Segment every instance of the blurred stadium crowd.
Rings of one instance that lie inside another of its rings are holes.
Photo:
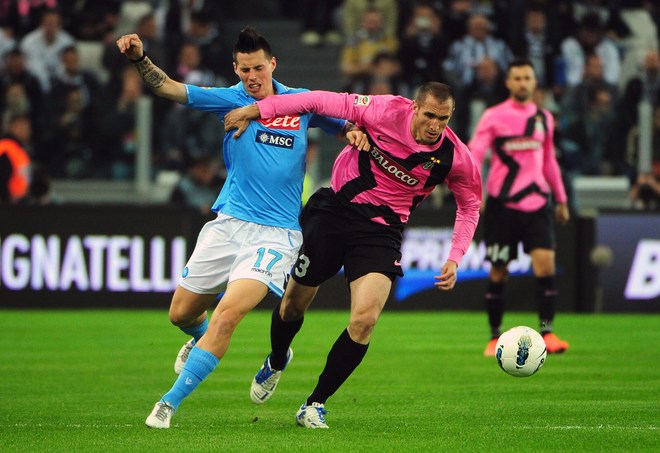
[[[300,25],[298,39],[292,46],[338,46],[340,58],[335,64],[345,90],[367,94],[399,94],[412,97],[416,86],[431,79],[449,82],[456,92],[457,109],[450,125],[467,142],[482,110],[507,98],[503,71],[514,56],[526,56],[534,62],[539,83],[535,101],[557,116],[556,142],[558,157],[567,179],[574,175],[622,175],[628,178],[641,207],[660,206],[660,56],[659,51],[660,5],[650,0],[258,0],[249,4],[253,12],[264,8],[282,18],[295,18]],[[89,1],[73,0],[1,0],[0,7],[0,123],[3,139],[0,143],[0,180],[9,181],[0,193],[0,201],[47,201],[48,179],[96,179],[127,180],[133,177],[136,142],[136,102],[143,96],[153,97],[152,145],[153,173],[163,170],[179,172],[181,181],[172,199],[201,207],[215,196],[222,179],[221,142],[224,132],[214,115],[187,109],[151,95],[115,44],[116,37],[128,32],[138,32],[152,60],[176,80],[203,86],[223,86],[236,83],[231,56],[234,36],[229,36],[224,27],[227,19],[251,18],[238,2],[202,0]],[[638,170],[640,126],[637,108],[642,100],[651,105],[652,166],[641,175]],[[22,159],[16,158],[16,146],[26,151]]]

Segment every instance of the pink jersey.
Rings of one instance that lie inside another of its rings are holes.
[[[478,123],[473,137],[468,146],[480,167],[488,150],[491,150],[490,170],[486,186],[488,195],[506,202],[506,207],[527,212],[538,210],[547,204],[550,188],[557,202],[566,203],[567,197],[555,155],[553,134],[554,130],[554,119],[548,111],[540,109],[533,103],[522,104],[509,99],[486,110]]]
[[[347,119],[363,129],[370,139],[371,151],[361,152],[349,145],[342,150],[335,162],[332,174],[332,188],[344,203],[375,222],[400,227],[407,223],[410,214],[432,191],[436,185],[445,182],[454,195],[457,205],[457,213],[449,259],[458,263],[470,245],[478,222],[481,197],[481,182],[479,170],[466,146],[450,129],[446,128],[438,143],[431,145],[421,145],[415,142],[410,129],[413,113],[413,101],[402,97],[387,95],[373,96],[317,91],[283,96],[270,96],[257,103],[263,118],[267,118],[301,112],[312,112],[334,117]]]

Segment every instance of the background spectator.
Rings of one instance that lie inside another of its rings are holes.
[[[5,58],[8,53],[16,47],[16,41],[11,34],[11,30],[7,28],[0,27],[0,71],[4,71],[5,67]]]
[[[2,121],[1,126],[3,131],[8,129],[10,121],[15,117],[21,115],[29,115],[31,110],[30,101],[23,86],[19,83],[11,83],[6,88],[3,94],[4,104],[3,102]]]
[[[136,122],[136,108],[138,100],[145,94],[142,81],[133,67],[126,67],[121,74],[121,86],[119,94],[114,98],[116,100],[107,118],[104,122],[103,137],[103,151],[97,155],[96,162],[98,167],[103,170],[104,176],[119,180],[127,179],[133,176],[133,166],[137,145]]]
[[[464,102],[468,102],[468,137],[472,134],[474,127],[485,109],[498,103],[502,102],[508,98],[509,94],[505,84],[505,79],[504,72],[500,70],[495,60],[488,58],[484,58],[477,65],[473,82],[465,88]]]
[[[207,154],[203,154],[190,159],[185,173],[181,178],[171,194],[170,199],[170,203],[197,209],[201,213],[206,215],[211,213],[210,209],[215,201],[219,190],[222,186],[223,180],[220,175],[220,164],[218,159]]]
[[[451,44],[448,57],[443,63],[443,69],[448,80],[456,92],[456,110],[454,114],[452,129],[456,131],[459,135],[463,134],[468,126],[469,116],[469,103],[471,95],[469,91],[475,81],[477,68],[483,59],[488,58],[494,61],[500,72],[504,72],[513,55],[508,45],[502,40],[494,37],[491,31],[491,24],[488,18],[482,14],[473,14],[468,21],[468,30],[466,35]]]
[[[595,54],[600,58],[603,65],[603,77],[609,84],[618,85],[621,69],[621,65],[619,51],[614,43],[604,33],[604,29],[598,14],[586,14],[579,23],[576,35],[566,37],[561,44],[561,55],[565,63],[565,71],[566,83],[569,87],[577,85],[584,79],[586,56],[590,54]]]
[[[15,84],[21,85],[27,98],[29,113],[33,124],[37,130],[43,127],[45,116],[43,100],[44,98],[42,89],[39,80],[27,69],[25,55],[17,48],[15,48],[6,55],[5,63],[5,69],[0,75],[0,106],[4,112],[8,102],[6,94],[10,85]]]
[[[568,87],[562,97],[561,106],[564,121],[570,123],[581,120],[590,108],[590,99],[594,91],[601,88],[608,91],[613,104],[618,102],[618,86],[607,82],[604,76],[604,67],[601,58],[595,54],[586,55],[586,60],[584,74],[580,83]]]
[[[380,11],[382,18],[382,27],[385,34],[389,36],[398,36],[398,27],[399,9],[397,0],[344,0],[343,6],[341,12],[342,25],[344,37],[348,39],[358,33],[363,26],[363,21],[364,13],[368,10],[374,9]]]
[[[524,12],[524,22],[521,28],[511,27],[510,33],[513,37],[511,44],[512,50],[515,55],[528,58],[533,63],[539,84],[545,87],[550,87],[554,85],[554,78],[555,58],[558,53],[559,43],[555,40],[548,27],[547,14],[541,7],[531,7]]]
[[[217,78],[215,72],[203,63],[202,58],[202,53],[199,45],[194,42],[190,41],[183,43],[179,50],[178,59],[174,72],[177,79],[184,83],[202,86],[222,86],[226,84],[225,78]]]
[[[70,87],[64,94],[62,108],[56,111],[53,118],[53,137],[49,147],[47,160],[48,166],[53,175],[62,178],[78,179],[94,176],[95,152],[94,145],[98,137],[99,124],[89,105],[85,107],[84,93],[81,87]]]
[[[336,29],[334,19],[336,11],[341,4],[341,0],[318,0],[313,2],[307,1],[299,2],[302,32],[300,36],[300,42],[305,45],[310,46],[317,46],[324,43],[332,45],[338,45],[343,43],[343,35]]]
[[[579,152],[580,172],[586,175],[613,175],[612,161],[617,152],[613,147],[614,142],[613,137],[618,131],[615,127],[614,102],[610,90],[604,86],[597,86],[588,92],[587,100],[588,104],[586,112],[583,116],[578,117],[567,126],[565,132],[565,137],[577,144]]]
[[[76,88],[80,89],[82,98],[83,107],[96,116],[96,109],[103,105],[102,92],[100,83],[94,73],[80,69],[80,57],[75,46],[71,46],[64,49],[61,54],[61,64],[57,69],[55,74],[51,79],[51,98],[56,105],[62,105],[67,94],[71,89]]]
[[[210,69],[219,79],[215,83],[219,86],[225,86],[234,81],[236,76],[233,71],[232,49],[231,45],[225,39],[222,33],[221,27],[218,21],[203,12],[195,12],[191,14],[189,30],[183,34],[183,38],[184,42],[192,42],[198,46],[201,58],[201,66]]]
[[[376,55],[383,53],[396,54],[398,47],[398,40],[396,35],[389,34],[385,31],[384,24],[383,15],[381,11],[374,8],[366,10],[362,17],[362,26],[357,33],[350,37],[342,49],[340,69],[345,80],[350,84],[355,80],[364,77],[370,77],[372,70],[372,63]]]
[[[400,69],[400,63],[394,55],[387,53],[380,53],[374,57],[369,74],[357,78],[347,87],[345,91],[356,93],[373,94],[395,94],[408,95],[410,90],[403,80],[399,77]]]
[[[442,72],[442,61],[446,58],[448,49],[448,38],[442,34],[442,19],[429,2],[421,1],[413,4],[409,19],[404,29],[400,44],[398,55],[402,70],[402,76],[408,86],[409,91],[426,82],[436,80],[443,80],[444,76]]]
[[[66,2],[68,7],[64,10],[64,5],[61,6],[64,17],[68,17],[68,21],[65,26],[69,32],[73,35],[76,40],[97,41],[104,41],[108,35],[112,35],[119,21],[119,13],[122,0],[77,0],[74,2]]]
[[[74,38],[66,31],[62,29],[62,25],[60,11],[53,9],[46,9],[42,16],[39,28],[28,33],[20,42],[20,47],[26,58],[27,69],[39,79],[44,92],[50,92],[50,80],[55,74],[60,64],[60,54],[62,50],[75,44]]]
[[[0,20],[3,26],[7,27],[11,30],[10,34],[20,39],[28,33],[34,30],[40,22],[43,12],[48,8],[52,9],[58,6],[58,0],[38,0],[34,1],[12,1],[4,2],[1,12]]]
[[[31,131],[30,118],[26,115],[16,115],[9,120],[8,127],[4,136],[0,141],[0,204],[13,204],[18,202],[27,195],[29,186],[31,160],[27,150],[30,139]]]

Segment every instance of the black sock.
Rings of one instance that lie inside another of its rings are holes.
[[[552,323],[554,318],[557,294],[557,291],[555,287],[555,276],[550,276],[548,277],[537,277],[536,282],[536,298],[538,309],[540,324],[540,329],[542,334],[547,333],[552,331]]]
[[[270,364],[272,369],[281,370],[285,367],[287,360],[287,356],[288,350],[295,336],[302,326],[304,320],[304,316],[298,320],[290,322],[284,322],[280,316],[279,312],[281,304],[281,300],[276,306],[272,314],[272,319],[270,333],[272,349],[270,359]]]
[[[335,393],[361,362],[367,351],[368,345],[364,345],[357,343],[350,338],[347,329],[345,329],[334,344],[328,355],[325,367],[320,376],[316,387],[307,400],[308,405],[314,402],[325,404],[326,400]]]
[[[501,328],[504,312],[504,299],[503,295],[505,283],[501,282],[498,283],[489,281],[489,285],[485,295],[485,299],[488,316],[489,325],[491,330],[491,338],[496,338],[500,336],[501,332]]]

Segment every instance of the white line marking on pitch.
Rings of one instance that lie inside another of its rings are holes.
[[[660,429],[656,426],[627,426],[605,425],[590,426],[570,425],[564,426],[545,426],[541,427],[535,426],[518,426],[513,428],[518,429],[541,429],[564,430],[605,430],[609,429],[614,430],[656,430]]]

